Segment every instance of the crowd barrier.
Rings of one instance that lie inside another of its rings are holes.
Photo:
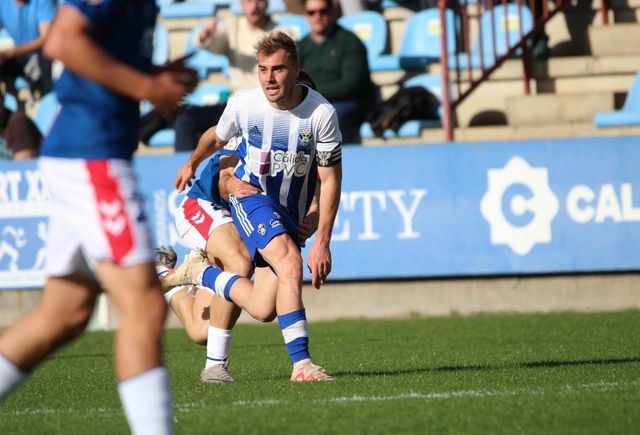
[[[343,280],[392,279],[407,278],[631,271],[640,269],[640,137],[586,138],[502,143],[450,144],[345,149],[343,154],[344,176],[340,207],[332,239],[333,269],[330,278]],[[44,243],[47,230],[48,196],[36,163],[1,162],[0,170],[0,289],[37,288],[43,283]],[[185,153],[167,156],[144,156],[135,160],[141,191],[146,199],[146,210],[156,243],[173,245],[181,256],[186,251],[178,239],[173,223],[175,210],[183,197],[171,187],[176,172],[186,159]]]

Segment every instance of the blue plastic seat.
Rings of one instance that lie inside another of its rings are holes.
[[[481,34],[477,35],[472,45],[469,57],[464,53],[458,54],[457,63],[461,69],[468,68],[470,56],[470,68],[491,67],[495,62],[494,58],[503,55],[520,40],[522,27],[522,35],[526,35],[533,27],[533,20],[530,10],[524,5],[520,6],[520,11],[517,4],[508,4],[506,8],[502,5],[494,6],[492,15],[491,10],[486,10],[480,18]],[[495,57],[494,54],[494,37],[491,22],[493,16],[495,26]],[[448,67],[455,68],[456,59],[452,57]],[[480,46],[482,42],[482,61],[480,57]],[[520,14],[523,19],[520,23]]]
[[[167,147],[175,145],[175,132],[173,128],[167,128],[169,129],[164,129],[157,132],[149,139],[148,144],[151,147]]]
[[[166,19],[193,18],[200,18],[213,17],[215,14],[218,7],[228,7],[229,3],[229,0],[191,0],[183,2],[169,2],[161,6],[160,11],[161,16]]]
[[[369,66],[371,71],[386,71],[399,69],[399,64],[396,56],[388,55],[383,54],[386,48],[388,35],[387,24],[384,18],[380,13],[372,11],[365,11],[341,17],[337,22],[343,27],[356,34],[366,47]]]
[[[186,100],[187,104],[195,106],[207,106],[225,103],[231,95],[232,91],[230,87],[222,84],[204,83],[196,88],[193,92],[186,96]]]
[[[283,14],[287,12],[286,6],[283,0],[269,0],[267,10],[267,14],[271,15],[274,14],[278,14],[282,13]],[[232,13],[235,15],[242,15],[243,13],[240,4],[240,0],[231,0],[230,8]]]
[[[421,11],[412,16],[407,22],[399,50],[398,55],[400,67],[411,70],[425,69],[428,64],[440,61],[441,53],[442,49],[441,44],[441,28],[440,13],[437,8],[430,8]],[[447,31],[447,50],[450,56],[455,53],[455,33],[454,14],[452,10],[446,8],[445,15]]]
[[[203,26],[199,25],[194,27],[188,36],[185,48],[185,53],[189,53],[195,50],[195,54],[188,59],[186,63],[189,66],[195,69],[201,79],[206,79],[208,75],[211,71],[220,71],[227,77],[229,77],[229,60],[225,55],[213,53],[207,50],[197,47],[194,42],[197,34]]]
[[[15,112],[18,108],[18,103],[14,95],[6,93],[4,95],[4,107],[13,112]]]
[[[594,125],[600,127],[640,126],[640,73],[638,73],[633,80],[631,87],[627,95],[622,109],[617,111],[597,113],[594,117]]]
[[[54,91],[43,96],[40,100],[34,118],[34,122],[42,134],[46,136],[51,128],[59,110],[59,105]]]
[[[310,27],[307,21],[303,15],[297,14],[286,14],[278,16],[274,21],[279,25],[286,28],[290,31],[293,38],[298,41],[300,40],[310,33]]]
[[[435,120],[409,120],[403,123],[398,130],[398,132],[388,129],[383,132],[383,138],[388,139],[399,137],[405,138],[410,137],[420,137],[423,128],[435,128],[441,126],[441,119]],[[428,90],[436,96],[442,102],[442,86],[441,77],[437,75],[425,74],[421,74],[410,79],[403,83],[403,88],[421,86]],[[364,139],[373,138],[374,134],[370,124],[367,122],[362,125],[360,129],[360,136]],[[439,103],[436,109],[442,118],[442,108]]]
[[[155,28],[154,37],[154,46],[152,56],[152,63],[155,65],[161,65],[167,62],[169,57],[169,34],[167,29],[163,24],[157,23]]]

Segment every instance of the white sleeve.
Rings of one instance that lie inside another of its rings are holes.
[[[218,122],[216,129],[216,134],[219,139],[223,141],[229,141],[235,136],[239,130],[237,108],[237,95],[234,94],[228,101],[223,113]]]
[[[335,109],[332,107],[328,110],[319,111],[317,128],[316,147],[318,151],[331,151],[339,147],[342,140],[341,134]]]

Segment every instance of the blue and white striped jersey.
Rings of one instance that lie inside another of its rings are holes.
[[[228,141],[235,136],[241,136],[237,150],[239,161],[234,173],[237,177],[263,190],[264,193],[277,201],[286,208],[294,220],[299,221],[305,214],[315,191],[317,160],[340,146],[341,136],[334,107],[316,91],[308,89],[306,96],[299,105],[288,111],[279,110],[271,106],[260,87],[237,92],[228,102],[225,110],[218,123],[216,133],[220,140]]]

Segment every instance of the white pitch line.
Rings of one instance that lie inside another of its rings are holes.
[[[624,382],[602,382],[572,385],[568,384],[558,388],[534,389],[523,388],[508,390],[464,390],[426,393],[412,392],[389,396],[362,396],[356,395],[352,396],[334,397],[310,400],[309,402],[318,405],[363,402],[376,402],[406,400],[444,400],[462,398],[502,397],[528,395],[565,394],[572,394],[586,391],[591,392],[603,393],[622,390],[627,388],[640,386],[640,381]],[[203,409],[207,410],[238,407],[255,408],[293,404],[293,401],[278,399],[266,399],[262,400],[236,401],[227,404],[215,405],[203,402],[191,403],[176,403],[173,409],[177,412],[189,412]],[[90,409],[60,409],[38,408],[0,412],[0,416],[44,415],[71,414],[83,413],[88,415],[93,414],[115,415],[119,410],[109,409],[101,407]]]

